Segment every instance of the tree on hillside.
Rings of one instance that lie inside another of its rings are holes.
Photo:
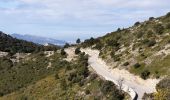
[[[170,17],[170,12],[168,12],[166,16],[166,17]]]
[[[61,50],[61,55],[66,55],[66,53],[64,49]]]
[[[137,22],[133,25],[137,26],[140,25],[140,22]]]
[[[66,48],[70,47],[70,44],[68,43],[67,42],[64,46],[64,48]]]
[[[80,49],[81,48],[76,48],[75,50],[75,54],[79,54],[81,52]]]
[[[77,45],[78,44],[82,41],[78,38],[77,40],[76,40]]]

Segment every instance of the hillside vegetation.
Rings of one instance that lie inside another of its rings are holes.
[[[10,36],[0,32],[0,100],[68,100],[83,100],[81,99],[90,100],[125,100],[129,99],[129,96],[118,88],[114,83],[105,80],[100,77],[91,70],[88,64],[88,58],[90,57],[83,52],[81,52],[81,47],[90,47],[93,49],[98,49],[100,52],[100,56],[108,64],[115,68],[125,69],[134,74],[139,76],[145,80],[149,78],[155,78],[164,79],[160,81],[156,88],[157,92],[156,93],[146,94],[143,97],[144,100],[168,100],[170,96],[170,78],[169,80],[170,72],[170,14],[169,12],[167,15],[157,18],[150,17],[148,21],[142,22],[136,22],[134,26],[124,29],[118,29],[117,31],[109,33],[107,35],[95,39],[91,38],[81,43],[80,39],[77,40],[78,45],[75,45],[76,48],[74,52],[75,57],[70,59],[64,49],[71,45],[67,44],[61,49],[57,47],[47,47],[22,40],[15,39]],[[22,55],[22,58],[17,56]]]
[[[109,64],[114,68],[117,67],[121,69],[123,68],[128,70],[132,73],[140,76],[144,79],[146,79],[150,77],[154,77],[158,78],[162,76],[170,75],[170,69],[169,71],[170,61],[170,13],[167,14],[167,15],[157,18],[150,17],[148,21],[142,22],[137,22],[131,27],[124,29],[120,29],[120,27],[117,31],[109,33],[107,35],[95,39],[93,38],[86,40],[85,41],[85,42],[81,44],[81,47],[93,47],[91,48],[96,49],[100,50],[100,57],[102,58]]]
[[[42,51],[47,50],[55,50],[59,48],[57,47],[43,46],[38,44],[32,43],[34,42],[29,42],[27,41],[14,38],[11,36],[4,33],[0,31],[0,51],[7,52],[12,53],[10,54],[21,53],[29,53]]]
[[[100,100],[105,99],[109,99],[122,100],[126,98],[128,97],[125,93],[118,89],[116,85],[109,81],[106,81],[97,76],[96,74],[90,71],[89,72],[88,65],[87,61],[89,56],[84,54],[86,53],[80,53],[82,52],[77,53],[77,56],[75,60],[70,62],[64,60],[67,56],[67,55],[63,48],[62,50],[58,50],[51,55],[50,56],[44,52],[33,53],[22,59],[18,62],[13,63],[10,58],[11,57],[6,56],[0,58],[0,100],[49,100],[78,99],[88,99],[86,100],[93,99],[98,99]]]

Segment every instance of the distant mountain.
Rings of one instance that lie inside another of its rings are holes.
[[[66,43],[65,41],[53,39],[51,38],[42,37],[30,35],[24,35],[13,33],[15,34],[11,34],[11,36],[16,38],[25,40],[40,44],[44,45],[48,44],[52,44],[62,46]]]
[[[42,50],[45,48],[41,45],[36,44],[32,42],[29,42],[27,41],[14,38],[11,36],[6,34],[1,31],[0,32],[0,51],[15,53],[20,52],[29,53]]]

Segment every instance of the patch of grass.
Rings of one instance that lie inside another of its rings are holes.
[[[129,71],[134,74],[139,75],[146,69],[145,66],[146,65],[142,63],[141,65],[140,63],[140,67],[136,68],[133,66],[131,67]]]
[[[157,75],[170,75],[170,69],[169,71],[170,61],[170,55],[166,56],[164,59],[156,58],[149,66],[148,64],[149,67],[148,68],[151,72],[152,74]],[[157,73],[154,72],[158,71],[157,72]]]

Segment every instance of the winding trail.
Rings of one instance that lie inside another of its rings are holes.
[[[160,81],[156,79],[152,79],[144,80],[142,79],[138,76],[136,76],[130,73],[126,70],[119,70],[118,68],[110,69],[108,69],[112,67],[110,66],[109,66],[100,58],[99,57],[99,51],[90,49],[91,48],[87,48],[85,49],[81,49],[82,52],[84,52],[89,55],[89,59],[88,62],[91,67],[95,70],[97,74],[105,78],[105,79],[113,82],[120,87],[121,84],[121,89],[126,92],[131,96],[132,100],[141,100],[144,93],[152,93],[156,91],[155,86],[156,88],[156,84]],[[75,51],[72,50],[74,49],[72,48],[65,51],[68,53],[68,54]]]

